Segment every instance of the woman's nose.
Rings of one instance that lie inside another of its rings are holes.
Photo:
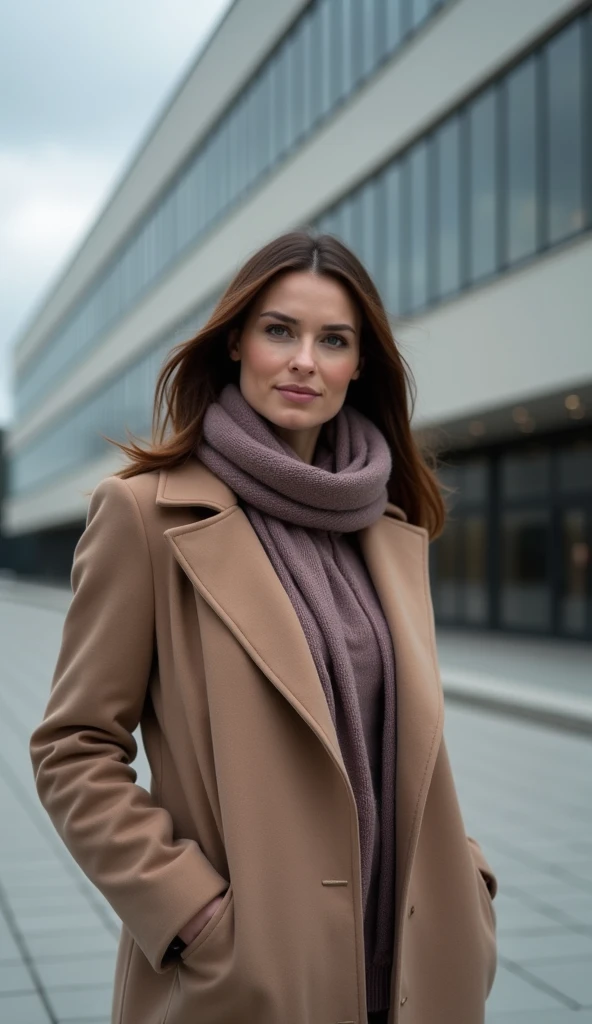
[[[315,368],[315,361],[312,349],[305,346],[300,346],[294,354],[293,354],[290,365],[304,371],[313,371]]]

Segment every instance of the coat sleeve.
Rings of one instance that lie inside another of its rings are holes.
[[[91,882],[99,889],[126,926],[156,972],[161,973],[171,967],[160,962],[171,939],[198,910],[227,888],[228,883],[213,867],[194,840],[173,837],[173,822],[167,810],[158,806],[147,791],[135,783],[137,773],[131,766],[138,749],[132,734],[140,721],[153,659],[155,639],[153,579],[149,549],[138,504],[128,482],[112,475],[100,482],[91,495],[85,529],[76,547],[71,577],[73,595],[64,624],[60,648],[44,716],[30,737],[30,753],[38,795],[61,839]]]
[[[489,890],[491,898],[494,898],[498,890],[498,884],[497,879],[492,869],[488,863],[478,842],[473,837],[467,836],[470,851],[476,866],[483,876]]]

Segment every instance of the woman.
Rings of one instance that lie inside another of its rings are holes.
[[[39,797],[68,849],[123,921],[114,983],[113,1024],[462,1024],[481,1023],[496,969],[495,877],[475,840],[466,836],[443,737],[443,707],[427,569],[428,541],[443,529],[444,510],[436,479],[412,440],[407,399],[408,376],[376,289],[356,257],[334,237],[296,231],[270,242],[243,265],[198,336],[175,348],[156,385],[155,420],[161,427],[151,448],[120,444],[131,463],[95,487],[72,569],[73,592],[45,716],[30,740]],[[150,794],[135,784],[133,730],[140,724],[152,775]]]

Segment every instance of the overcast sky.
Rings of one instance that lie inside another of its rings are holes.
[[[0,425],[8,424],[13,416],[11,350],[15,338],[45,294],[71,252],[81,240],[166,99],[231,0],[28,0],[4,5],[0,38]]]

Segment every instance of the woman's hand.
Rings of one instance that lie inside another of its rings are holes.
[[[217,908],[224,898],[224,893],[215,897],[192,918],[178,933],[180,938],[188,945],[194,940],[214,914]]]

